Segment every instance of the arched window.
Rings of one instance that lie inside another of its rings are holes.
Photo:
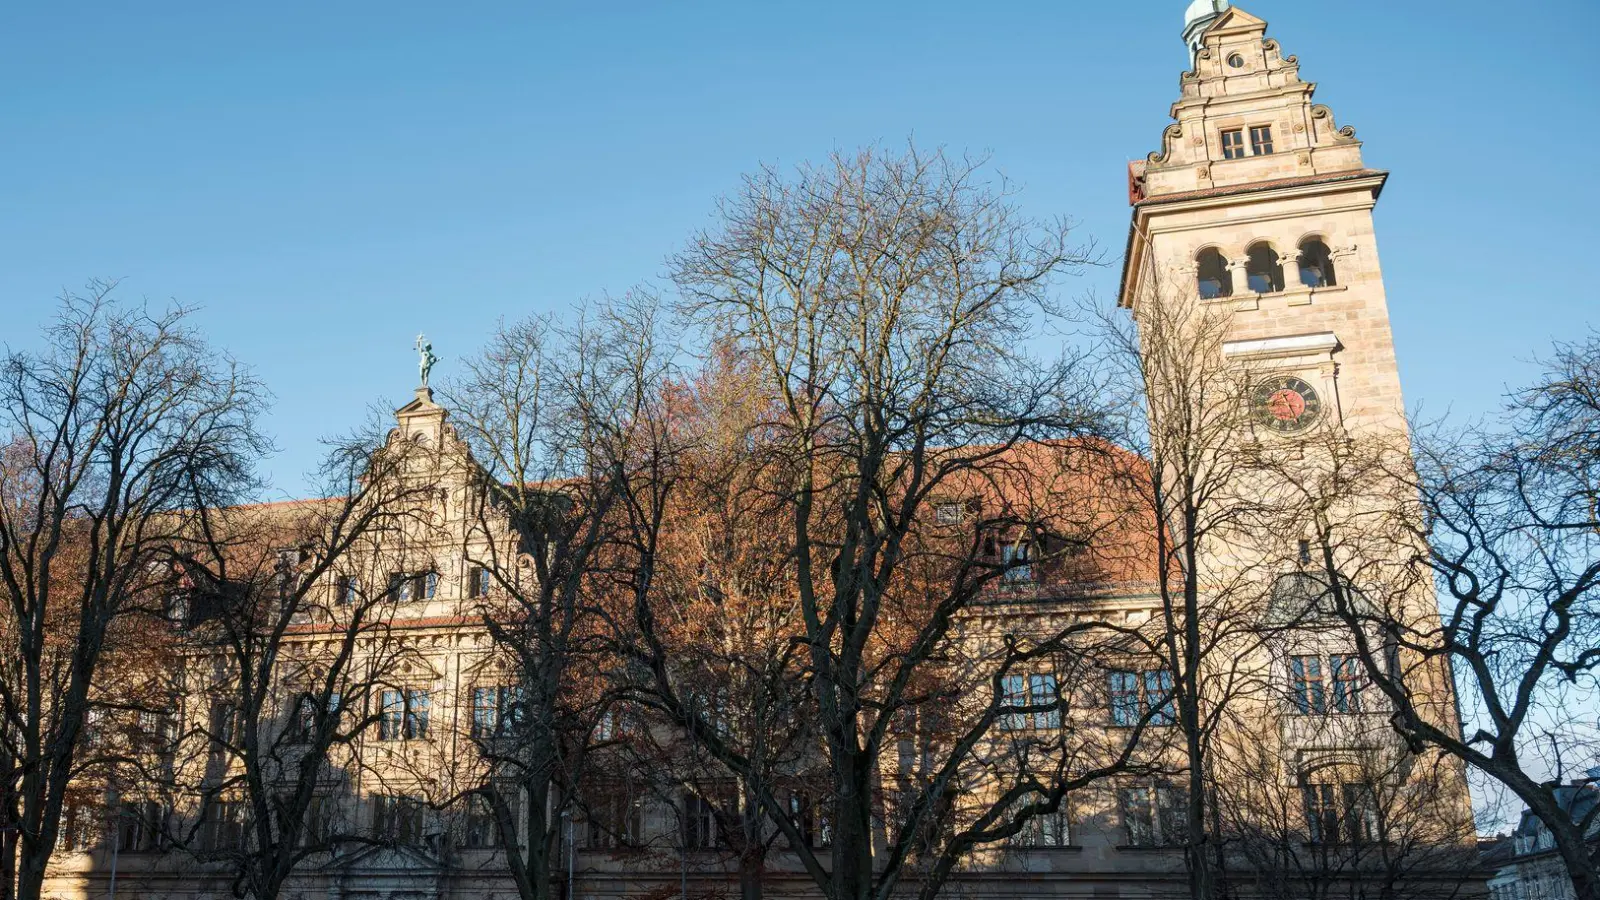
[[[1260,241],[1247,249],[1247,272],[1249,289],[1256,293],[1270,293],[1284,290],[1284,277],[1277,253],[1270,243]]]
[[[1215,248],[1206,248],[1200,252],[1196,259],[1199,294],[1202,299],[1213,299],[1231,296],[1233,292],[1232,275],[1222,254]]]
[[[1320,238],[1312,237],[1301,242],[1299,249],[1299,268],[1300,280],[1303,285],[1314,288],[1334,286],[1336,282],[1333,264],[1329,249]]]

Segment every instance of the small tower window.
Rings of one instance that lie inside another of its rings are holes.
[[[1222,254],[1215,248],[1206,248],[1200,252],[1196,259],[1199,294],[1202,299],[1214,299],[1231,296],[1233,292],[1232,275]]]
[[[1302,242],[1299,247],[1299,270],[1300,280],[1303,285],[1314,288],[1334,286],[1337,282],[1329,248],[1320,238],[1312,237]]]
[[[1273,145],[1272,130],[1270,125],[1250,127],[1250,139],[1252,155],[1268,155],[1273,153]]]
[[[1247,273],[1249,290],[1256,293],[1270,293],[1284,290],[1283,269],[1278,261],[1278,255],[1270,243],[1260,242],[1251,246],[1247,251]]]
[[[1223,157],[1229,160],[1242,158],[1246,155],[1243,129],[1233,129],[1221,131]]]

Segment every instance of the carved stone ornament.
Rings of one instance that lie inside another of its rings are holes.
[[[1337,127],[1332,111],[1328,106],[1321,104],[1314,104],[1311,111],[1313,119],[1320,120],[1326,120],[1330,129],[1334,129],[1336,135],[1343,140],[1354,140],[1356,136],[1356,130],[1351,126]]]
[[[1183,128],[1181,123],[1174,123],[1167,126],[1163,131],[1162,144],[1162,149],[1149,154],[1148,159],[1150,163],[1159,165],[1167,162],[1171,157],[1176,141],[1183,136]]]

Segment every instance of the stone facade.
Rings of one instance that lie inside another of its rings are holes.
[[[1320,396],[1326,415],[1350,430],[1404,430],[1402,398],[1372,215],[1386,174],[1366,167],[1352,129],[1336,127],[1330,110],[1312,103],[1314,86],[1299,80],[1297,62],[1266,35],[1263,21],[1230,8],[1197,29],[1199,46],[1158,151],[1129,167],[1134,214],[1120,302],[1133,309],[1175,285],[1234,315],[1225,352],[1272,375],[1302,378]],[[396,627],[418,656],[407,683],[432,698],[426,739],[364,742],[353,750],[365,760],[338,789],[333,815],[361,823],[377,814],[366,772],[388,766],[383,791],[411,782],[418,793],[449,783],[465,753],[456,737],[472,729],[471,691],[491,665],[488,636],[471,616],[471,576],[461,550],[475,540],[454,504],[469,468],[452,455],[447,414],[424,389],[397,413],[397,431],[437,450],[428,477],[438,480],[445,535],[403,537],[380,568],[396,569],[424,557],[437,576]],[[1140,846],[1117,785],[1073,796],[1070,808],[1030,845],[986,850],[950,880],[947,894],[984,898],[1161,896],[1184,891],[1182,852],[1170,846]],[[448,809],[430,813],[411,846],[358,849],[307,865],[286,893],[298,900],[408,900],[425,897],[515,897],[514,884],[497,868],[497,850],[472,846],[466,814]],[[677,810],[646,801],[638,813],[640,837],[651,853],[592,846],[575,821],[560,864],[572,870],[572,894],[587,900],[628,897],[721,896],[737,891],[726,853],[678,846]],[[1270,786],[1286,804],[1276,826],[1299,830],[1308,802],[1350,806],[1350,797],[1308,794],[1302,773],[1310,766],[1357,768],[1374,753],[1391,762],[1396,753],[1377,705],[1312,725],[1281,698],[1286,691],[1257,698],[1249,711],[1280,761]],[[60,854],[47,897],[220,898],[231,890],[225,873],[121,834]],[[1121,585],[1057,603],[991,607],[975,636],[1082,615],[1084,607],[1135,626],[1153,622],[1158,608],[1148,585]],[[1409,799],[1423,792],[1436,829],[1427,839],[1446,847],[1471,846],[1470,810],[1459,769],[1407,765]],[[1329,656],[1321,634],[1310,632],[1270,645],[1249,663],[1264,681],[1283,686],[1292,678],[1288,657]],[[816,895],[809,878],[779,851],[765,889],[775,895]],[[1451,891],[1461,888],[1461,873],[1423,866],[1407,877]],[[1203,272],[1200,258],[1214,249],[1223,270]],[[198,700],[183,713],[193,724],[209,713]],[[1165,817],[1162,794],[1150,794],[1156,822]],[[1315,864],[1318,841],[1296,841]],[[1338,815],[1335,828],[1359,827]]]

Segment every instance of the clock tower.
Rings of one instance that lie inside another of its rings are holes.
[[[1152,458],[1171,473],[1178,510],[1168,510],[1178,535],[1166,544],[1190,550],[1207,615],[1195,620],[1249,622],[1261,609],[1261,641],[1227,660],[1226,671],[1245,657],[1282,698],[1338,670],[1352,658],[1350,633],[1321,606],[1336,578],[1357,605],[1382,603],[1388,613],[1437,628],[1432,581],[1406,562],[1415,554],[1414,527],[1393,528],[1388,515],[1411,515],[1402,501],[1410,487],[1392,478],[1404,465],[1370,467],[1359,478],[1330,462],[1364,453],[1408,453],[1407,425],[1372,217],[1388,173],[1368,167],[1354,129],[1337,125],[1331,109],[1314,102],[1315,85],[1300,79],[1298,60],[1266,34],[1267,23],[1223,0],[1194,0],[1182,32],[1192,62],[1156,151],[1128,166],[1132,219],[1119,298],[1138,326],[1150,407]],[[1407,748],[1396,746],[1380,703],[1348,705],[1329,716],[1321,695],[1304,688],[1305,704],[1262,702],[1285,713],[1278,731],[1254,730],[1237,740],[1244,760],[1274,739],[1281,750],[1283,784],[1303,786],[1310,817],[1326,778],[1347,785],[1363,781],[1374,748],[1393,750],[1395,779],[1426,791],[1445,828],[1429,839],[1470,852],[1474,830],[1463,768],[1445,759],[1425,780]],[[1406,657],[1407,682],[1443,727],[1459,727],[1448,665],[1422,665]],[[1184,521],[1224,522],[1202,537],[1181,532]],[[1286,498],[1282,523],[1273,523],[1275,497]]]
[[[1404,430],[1403,404],[1373,224],[1373,211],[1388,174],[1366,166],[1354,128],[1337,126],[1331,109],[1313,101],[1316,85],[1300,80],[1298,60],[1266,34],[1266,22],[1222,0],[1198,0],[1190,6],[1184,33],[1194,68],[1181,76],[1181,93],[1157,150],[1129,166],[1129,190],[1133,213],[1119,303],[1135,311],[1144,303],[1186,302],[1231,317],[1222,353],[1253,373],[1248,395],[1261,430],[1288,434],[1326,422],[1354,432],[1368,427]]]

